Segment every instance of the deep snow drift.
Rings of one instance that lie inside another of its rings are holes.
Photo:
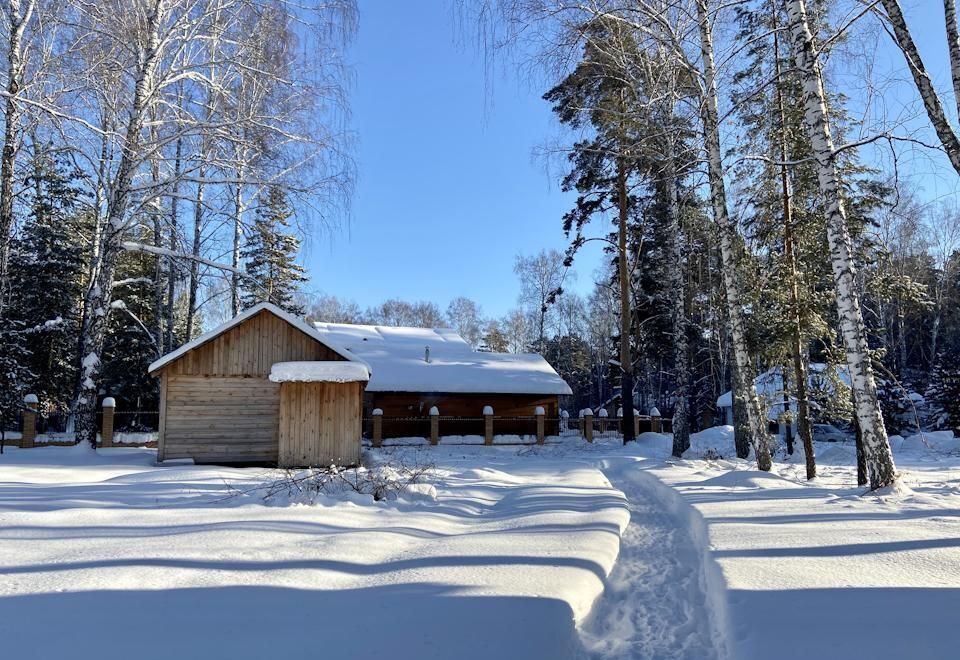
[[[804,482],[802,454],[779,458],[773,473],[760,473],[747,461],[734,460],[729,426],[697,434],[685,460],[670,459],[670,437],[648,433],[626,449],[612,436],[588,445],[577,437],[554,439],[545,446],[388,447],[373,454],[378,460],[434,463],[429,482],[398,501],[380,502],[348,491],[307,505],[282,497],[265,504],[258,489],[277,477],[275,470],[155,465],[152,449],[12,448],[0,460],[0,637],[9,657],[149,658],[188,657],[254,658],[296,656],[420,658],[686,658],[691,660],[868,657],[881,660],[954,657],[960,640],[955,624],[960,601],[960,442],[946,434],[892,440],[904,488],[877,498],[855,485],[852,443],[817,445],[820,478]]]

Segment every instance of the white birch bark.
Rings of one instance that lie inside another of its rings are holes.
[[[747,403],[746,415],[759,469],[768,471],[772,465],[767,432],[759,400],[753,385],[753,371],[746,340],[746,331],[741,300],[742,296],[737,271],[737,229],[728,214],[718,119],[718,104],[711,22],[707,0],[697,0],[699,30],[704,81],[701,109],[705,146],[707,151],[709,184],[712,209],[719,231],[723,276],[732,346],[732,351],[736,366],[733,386]]]
[[[816,58],[804,0],[787,0],[796,66],[803,89],[805,120],[817,168],[818,184],[825,206],[827,234],[831,263],[837,294],[837,306],[847,363],[854,392],[855,410],[861,432],[865,459],[871,488],[876,489],[892,484],[896,478],[895,468],[877,397],[876,387],[856,285],[856,273],[846,215],[842,198],[820,67]]]
[[[954,93],[955,101],[958,111],[958,117],[960,117],[960,32],[958,32],[956,5],[955,0],[944,0],[945,20],[952,81]]]
[[[667,234],[669,242],[668,272],[671,301],[671,318],[674,346],[674,356],[677,384],[674,397],[676,402],[673,418],[673,455],[679,458],[690,446],[689,393],[690,374],[688,350],[685,298],[684,258],[682,249],[683,239],[683,232],[680,219],[677,180],[676,155],[672,135],[667,135],[666,166],[664,173],[664,181],[668,199],[668,219]]]
[[[898,0],[881,0],[898,46],[903,53],[929,119],[953,167],[960,175],[960,140],[948,120],[941,100],[935,89],[905,20]],[[960,50],[952,38],[949,49],[954,85],[960,78]],[[955,18],[953,22],[955,28],[956,23]]]

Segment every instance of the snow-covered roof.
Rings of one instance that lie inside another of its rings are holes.
[[[315,382],[338,383],[365,382],[369,380],[369,371],[366,365],[358,362],[342,361],[297,361],[276,363],[272,366],[269,378],[272,382]]]
[[[153,373],[181,357],[185,354],[199,347],[250,318],[263,311],[267,311],[280,318],[310,336],[315,338],[329,348],[349,361],[358,362],[364,361],[343,347],[319,338],[313,328],[303,320],[270,303],[261,303],[246,310],[219,326],[205,333],[199,337],[162,357],[149,366],[148,372]]]
[[[777,366],[757,376],[754,382],[755,389],[763,405],[767,407],[769,420],[776,421],[783,410],[783,383],[781,367]],[[832,391],[832,383],[830,382],[828,369],[832,366],[822,363],[810,363],[808,370],[808,385],[812,390],[823,391]],[[833,365],[832,369],[841,382],[849,387],[851,383],[846,366]],[[732,407],[732,392],[728,391],[721,395],[717,400],[717,408],[723,408]],[[788,397],[791,404],[795,403],[795,397]]]
[[[453,330],[324,323],[315,323],[321,342],[338,344],[371,366],[372,374],[366,391],[485,393],[566,395],[572,393],[570,387],[540,355],[478,352],[471,349],[468,343]]]

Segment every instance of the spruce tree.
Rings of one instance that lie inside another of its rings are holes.
[[[242,300],[244,310],[262,302],[269,302],[295,315],[302,315],[306,312],[298,299],[299,284],[307,280],[303,267],[295,262],[300,243],[296,236],[288,231],[293,213],[282,188],[273,186],[262,200],[256,212],[256,218],[241,255],[245,261],[245,273]]]

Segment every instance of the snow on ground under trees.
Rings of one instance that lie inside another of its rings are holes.
[[[261,489],[283,475],[279,471],[184,465],[154,466],[154,450],[126,448],[92,451],[84,447],[8,448],[0,460],[0,636],[9,657],[150,658],[254,658],[291,656],[421,658],[801,658],[952,658],[960,638],[954,619],[960,608],[960,442],[945,435],[892,441],[905,487],[878,498],[855,486],[852,444],[819,444],[820,477],[810,485],[803,481],[803,455],[777,456],[774,474],[759,473],[746,461],[733,460],[729,426],[694,435],[689,460],[671,460],[669,437],[647,433],[626,449],[613,437],[590,444],[568,437],[542,447],[395,447],[369,454],[376,462],[433,465],[424,482],[398,500],[380,501],[348,490],[314,498],[278,497],[264,503]]]

